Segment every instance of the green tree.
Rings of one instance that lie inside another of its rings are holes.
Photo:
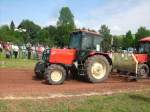
[[[123,47],[123,37],[121,36],[113,36],[113,50],[117,51],[122,49]]]
[[[57,30],[58,36],[57,40],[58,38],[57,44],[58,46],[63,45],[68,45],[70,34],[69,36],[70,32],[72,32],[75,28],[74,17],[71,11],[68,7],[63,7],[60,11],[60,15],[57,22]]]
[[[49,36],[47,28],[43,28],[39,33],[38,35],[38,39],[37,37],[35,41],[41,44],[43,44],[47,45],[48,43],[48,36]]]
[[[37,39],[39,40],[37,40],[38,42],[39,43],[50,46],[51,47],[55,45],[57,40],[54,39],[56,39],[57,31],[56,33],[57,29],[53,26],[48,26],[50,27],[44,27],[40,32]]]
[[[24,29],[27,31],[23,33],[25,33],[24,37],[24,41],[27,42],[36,43],[38,39],[37,38],[41,29],[41,27],[33,22],[29,20],[23,20],[18,27],[18,29]]]
[[[10,24],[10,28],[13,32],[15,28],[15,25],[13,21],[13,19]]]
[[[107,51],[111,50],[111,41],[112,37],[110,33],[110,28],[109,30],[108,26],[104,25],[101,25],[101,27],[99,31],[100,35],[101,34],[103,38],[102,44],[101,42],[103,51],[107,52]]]
[[[57,44],[57,38],[59,38],[57,28],[54,26],[50,25],[48,28],[49,34],[49,38],[48,36],[49,41],[49,45],[52,46],[56,46]]]
[[[134,42],[134,41],[131,30],[129,30],[126,34],[124,38],[124,44],[125,42],[124,47],[125,48],[133,47],[134,45],[133,46]]]
[[[145,37],[150,36],[150,30],[149,30],[144,27],[140,27],[135,35],[135,42],[134,40],[135,45],[134,45],[137,49],[138,47],[139,40]]]
[[[140,27],[135,35],[136,40],[138,41],[143,38],[147,36],[150,36],[150,30],[149,30],[144,27]]]
[[[1,41],[10,42],[17,43],[18,44],[23,42],[23,38],[20,32],[14,31],[9,29],[9,26],[5,25],[4,25],[0,27],[0,39]]]
[[[74,17],[70,9],[68,8],[70,7],[63,7],[60,11],[60,15],[57,22],[57,26],[68,26],[73,29],[74,27],[75,29],[74,18]]]
[[[0,27],[0,40],[3,41],[8,41],[6,40],[11,37],[8,36],[9,28],[7,25],[4,25]]]

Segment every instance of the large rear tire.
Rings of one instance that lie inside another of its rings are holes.
[[[35,66],[34,70],[36,78],[41,79],[45,78],[44,77],[45,68],[45,64],[42,62],[38,62]]]
[[[102,82],[107,79],[110,72],[110,65],[108,61],[104,56],[100,55],[96,55],[91,57],[90,57],[86,60],[85,65],[86,71],[86,75],[89,82],[96,83]]]
[[[64,67],[60,65],[54,64],[53,64],[49,66],[48,69],[46,76],[46,81],[49,83],[47,84],[56,85],[63,84],[66,78],[66,71]]]
[[[139,64],[138,67],[138,74],[137,72],[138,76],[138,77],[143,78],[148,78],[149,76],[150,71],[149,70],[149,66],[146,64]]]

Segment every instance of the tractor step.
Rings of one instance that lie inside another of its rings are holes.
[[[85,70],[81,69],[79,69],[78,72],[79,75],[85,75]]]
[[[85,70],[84,65],[85,64],[81,63],[79,64],[78,65],[78,74],[82,76],[86,75],[85,74]]]

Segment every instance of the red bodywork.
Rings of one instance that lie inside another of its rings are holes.
[[[140,63],[144,63],[149,61],[149,58],[147,54],[135,54],[135,56],[138,62]],[[150,37],[146,37],[144,38],[143,38],[139,41],[142,42],[150,42]]]
[[[148,62],[149,59],[147,54],[134,54],[138,62],[139,63],[143,63]]]
[[[51,49],[51,51],[49,61],[51,63],[58,63],[70,65],[74,63],[73,62],[76,58],[76,50],[74,49]]]
[[[146,37],[144,38],[143,38],[139,41],[142,42],[150,42],[150,37]]]

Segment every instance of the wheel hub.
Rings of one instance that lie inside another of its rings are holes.
[[[144,75],[146,73],[144,69],[141,69],[141,74]]]
[[[106,72],[106,65],[102,63],[96,62],[94,63],[93,64],[91,70],[92,75],[94,78],[99,79],[103,77],[104,77],[104,76]]]
[[[140,72],[142,78],[143,77],[147,77],[147,74],[145,69],[143,67]]]
[[[58,71],[55,71],[51,72],[51,79],[56,82],[60,81],[62,77],[62,72]]]

